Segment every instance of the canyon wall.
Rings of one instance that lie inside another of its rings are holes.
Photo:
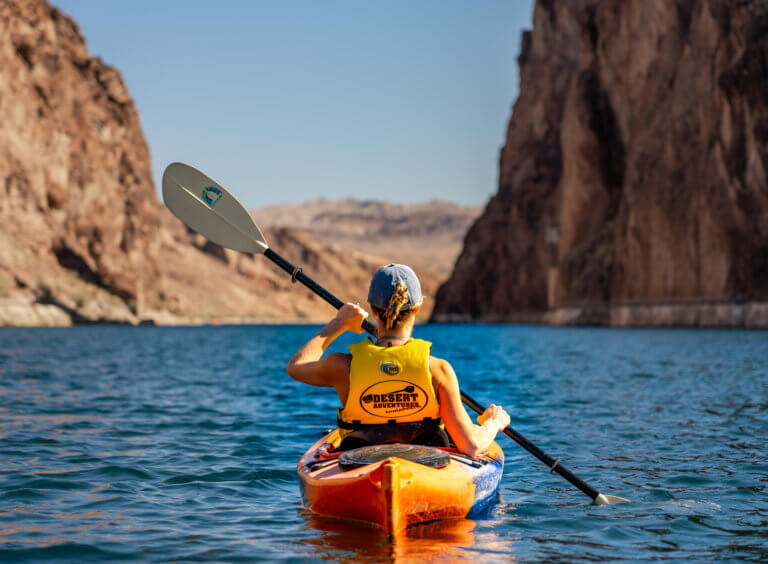
[[[519,59],[520,87],[500,159],[499,190],[465,238],[464,247],[451,276],[438,292],[434,319],[530,320],[557,323],[608,323],[618,325],[768,325],[768,0],[581,0],[561,3],[540,0],[535,4],[533,30],[523,35]]]
[[[0,325],[63,326],[79,323],[200,323],[322,321],[334,315],[331,307],[305,289],[291,284],[290,278],[265,259],[225,250],[190,232],[158,202],[151,176],[150,157],[135,105],[119,72],[90,54],[76,23],[43,0],[3,0],[0,4]],[[364,303],[371,274],[389,260],[339,247],[291,229],[273,228],[266,232],[275,249],[344,299]],[[422,274],[426,293],[434,295],[439,279],[429,272]]]
[[[118,72],[90,56],[76,24],[43,1],[6,0],[0,4],[0,242],[0,292],[5,296],[17,289],[38,304],[41,315],[65,315],[65,309],[78,310],[87,290],[105,298],[98,308],[81,312],[97,320],[102,314],[117,319],[130,319],[143,295],[142,289],[156,286],[158,278],[156,235],[161,221],[150,175],[149,154],[140,128],[137,111]]]

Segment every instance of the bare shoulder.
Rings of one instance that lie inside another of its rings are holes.
[[[326,385],[332,386],[338,390],[348,385],[349,379],[351,360],[351,354],[339,353],[329,353],[323,357],[321,361],[324,366],[323,372],[325,376]]]
[[[350,353],[341,353],[338,352],[334,353],[330,353],[326,355],[327,358],[331,358],[338,362],[342,362],[348,364],[351,362],[352,356]]]
[[[430,356],[429,366],[431,371],[432,370],[443,372],[449,372],[453,373],[453,369],[450,363],[446,360],[438,357]]]
[[[348,353],[330,353],[323,358],[328,364],[330,366],[336,369],[348,371],[351,364],[352,355]]]
[[[452,367],[448,361],[431,355],[429,363],[429,367],[434,383],[439,387],[450,387],[456,380],[456,376]]]
[[[450,364],[445,360],[434,356],[430,356],[429,363],[429,368],[434,376],[436,372],[443,372],[446,370],[446,366],[450,366]]]

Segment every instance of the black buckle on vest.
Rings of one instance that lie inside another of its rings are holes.
[[[354,420],[350,422],[342,420],[341,418],[337,416],[337,426],[341,429],[354,431],[385,426],[393,426],[401,424],[411,424],[415,423],[430,424],[440,424],[440,418],[425,418],[419,421],[403,423],[399,423],[396,419],[389,419],[386,423],[376,424],[362,424],[360,420]]]
[[[346,422],[337,416],[337,427],[341,429],[348,430],[356,430],[365,427],[359,420],[354,420],[350,422]]]

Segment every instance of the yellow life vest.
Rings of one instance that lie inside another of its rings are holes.
[[[420,339],[411,339],[402,346],[382,347],[376,345],[369,339],[349,346],[352,357],[350,369],[349,393],[343,408],[339,410],[338,421],[341,430],[356,430],[367,426],[428,421],[439,421],[439,406],[429,369],[431,343]]]

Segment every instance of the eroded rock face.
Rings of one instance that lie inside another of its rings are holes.
[[[139,116],[119,73],[89,54],[76,24],[42,0],[4,0],[0,5],[0,222],[1,268],[13,274],[16,284],[55,301],[74,302],[78,288],[58,287],[66,270],[97,292],[108,294],[136,309],[136,301],[145,298],[143,290],[156,287],[159,274],[156,260],[159,211],[151,179],[148,149],[139,125]],[[154,301],[149,290],[148,302]]]
[[[633,324],[632,305],[644,303],[641,324],[655,324],[647,304],[768,301],[768,1],[686,0],[582,0],[559,3],[540,1],[535,6],[533,31],[523,35],[520,59],[520,89],[501,156],[499,191],[469,233],[451,278],[438,292],[436,317],[509,318],[583,306],[598,314],[597,322]],[[680,318],[680,324],[695,324],[688,313]]]
[[[334,309],[304,288],[291,284],[290,277],[262,257],[253,257],[220,248],[191,232],[158,203],[150,173],[149,152],[139,124],[139,116],[119,73],[90,55],[75,23],[42,0],[1,0],[0,5],[0,249],[0,325],[64,325],[93,322],[139,323],[146,320],[161,323],[320,321],[332,318]],[[266,233],[277,250],[342,298],[364,303],[370,275],[387,260],[348,250],[288,229],[272,229]],[[427,295],[435,291],[438,281],[433,274],[421,273]]]

